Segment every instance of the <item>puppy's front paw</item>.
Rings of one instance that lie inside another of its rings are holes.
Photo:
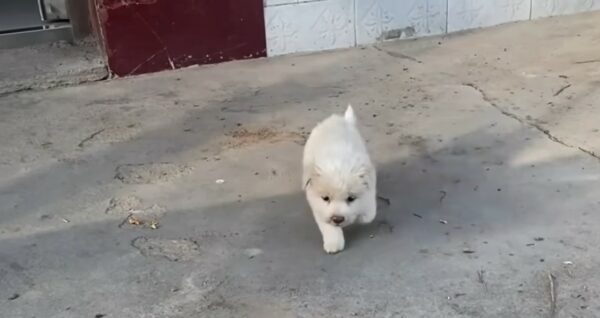
[[[340,235],[338,234],[334,235],[330,235],[323,238],[324,242],[323,246],[325,251],[329,254],[334,254],[340,252],[344,249],[345,243],[343,234]]]

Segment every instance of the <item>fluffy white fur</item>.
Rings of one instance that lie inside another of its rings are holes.
[[[303,166],[303,184],[307,199],[323,238],[323,248],[328,253],[336,253],[344,250],[345,242],[342,228],[356,222],[362,224],[369,223],[376,217],[376,172],[356,124],[356,119],[353,108],[349,105],[343,117],[336,114],[332,115],[317,125],[312,131],[304,149]]]

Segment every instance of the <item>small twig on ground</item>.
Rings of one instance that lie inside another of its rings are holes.
[[[600,59],[591,59],[593,60],[589,60],[577,61],[573,63],[575,64],[584,64],[600,62]]]
[[[568,84],[564,86],[559,89],[554,95],[555,97],[561,94],[563,91],[572,86],[572,84]]]
[[[442,203],[442,202],[445,198],[447,194],[447,192],[443,190],[441,190],[440,192],[441,194],[441,198],[440,196],[439,202]]]
[[[86,142],[90,141],[91,140],[97,136],[98,134],[102,133],[105,129],[103,128],[93,133],[89,136],[81,141],[78,145],[78,147],[83,148]]]
[[[550,290],[550,302],[551,300],[550,307],[550,318],[552,318],[556,317],[556,313],[557,293],[556,294],[557,290],[556,291],[557,286],[556,282],[556,278],[552,273],[548,273],[549,284]]]
[[[474,254],[475,252],[475,251],[471,249],[466,248],[462,250],[463,254]]]
[[[378,199],[382,201],[388,206],[392,205],[391,204],[391,200],[388,198],[381,196],[377,196],[377,200]]]
[[[414,213],[412,215],[421,219],[423,218],[421,215]]]

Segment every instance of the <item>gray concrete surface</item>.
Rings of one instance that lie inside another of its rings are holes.
[[[104,79],[108,77],[108,72],[101,55],[94,41],[88,39],[72,44],[65,42],[59,42],[14,49],[0,49],[0,96],[15,92],[27,90],[36,90],[73,85]]]
[[[599,233],[599,129],[598,86],[600,47],[597,13],[517,24],[442,38],[433,38],[311,55],[244,61],[43,91],[12,94],[0,98],[0,305],[2,317],[551,317],[596,317],[600,315]],[[326,255],[300,190],[300,157],[306,133],[319,120],[333,112],[341,112],[349,101],[354,105],[379,172],[380,210],[375,224],[348,230],[348,247],[342,254]]]

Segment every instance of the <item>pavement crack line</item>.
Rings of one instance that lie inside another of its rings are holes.
[[[597,154],[592,151],[579,146],[570,144],[561,139],[554,135],[547,129],[536,123],[527,120],[520,117],[519,116],[504,109],[494,102],[487,94],[484,90],[477,85],[473,83],[463,83],[462,86],[470,87],[475,90],[481,95],[483,100],[502,114],[519,122],[524,125],[534,128],[545,135],[548,139],[565,147],[570,148],[577,149],[582,152],[600,161],[600,154]]]

